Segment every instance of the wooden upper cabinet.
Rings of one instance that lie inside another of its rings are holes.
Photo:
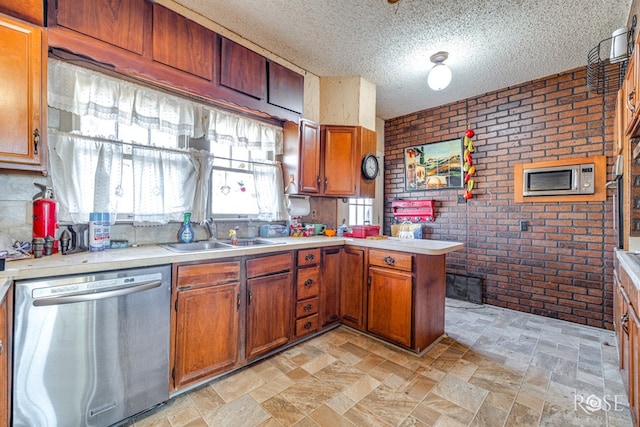
[[[43,0],[0,0],[0,13],[4,13],[21,19],[34,24],[42,26],[44,25],[44,4]]]
[[[153,4],[153,51],[152,56],[153,60],[203,78],[207,80],[213,80],[214,66],[214,51],[216,43],[216,33],[158,4]]]
[[[143,39],[144,25],[143,27],[145,8],[145,0],[104,0],[100,1],[86,0],[57,0],[57,24],[140,55],[143,53]]]
[[[269,66],[268,79],[268,103],[299,113],[303,112],[304,77],[297,73],[277,63],[269,61],[268,66]]]
[[[41,170],[45,167],[42,160],[47,158],[44,143],[46,124],[42,115],[42,92],[46,90],[46,81],[43,77],[43,70],[46,70],[46,58],[42,50],[42,30],[38,27],[4,16],[0,16],[0,73],[0,91],[3,100],[0,105],[0,168],[14,169]]]
[[[321,177],[324,195],[343,197],[356,195],[356,187],[360,172],[359,161],[358,128],[351,126],[323,126],[322,139],[323,155],[324,165],[323,176]]]
[[[311,194],[316,194],[320,193],[321,173],[321,152],[320,145],[321,141],[320,130],[320,126],[316,123],[306,120],[300,120],[299,146],[300,150],[299,157],[299,192]]]
[[[266,58],[239,44],[225,38],[221,37],[220,50],[220,84],[223,86],[261,100],[266,99],[267,87],[267,78]]]

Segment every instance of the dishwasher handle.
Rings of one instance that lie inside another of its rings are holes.
[[[64,304],[81,302],[92,301],[131,294],[132,294],[156,288],[162,285],[162,281],[158,280],[146,283],[114,289],[102,292],[80,294],[47,298],[37,299],[33,301],[33,306],[47,306]]]

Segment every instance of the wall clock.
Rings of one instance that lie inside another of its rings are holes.
[[[362,170],[363,176],[367,179],[372,179],[376,178],[379,172],[379,166],[378,161],[374,154],[368,154],[363,158],[362,165]]]

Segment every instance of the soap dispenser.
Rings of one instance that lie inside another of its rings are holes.
[[[183,224],[181,225],[178,236],[180,242],[185,243],[191,243],[194,238],[194,234],[193,229],[190,223],[190,219],[191,213],[185,211]]]
[[[233,246],[237,246],[238,244],[237,234],[235,229],[231,229],[230,231],[229,229],[229,238],[231,239],[231,243]]]

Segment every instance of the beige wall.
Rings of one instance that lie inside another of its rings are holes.
[[[360,77],[320,77],[320,124],[355,126],[362,126],[372,130],[376,129],[375,117],[376,99],[376,86]]]

